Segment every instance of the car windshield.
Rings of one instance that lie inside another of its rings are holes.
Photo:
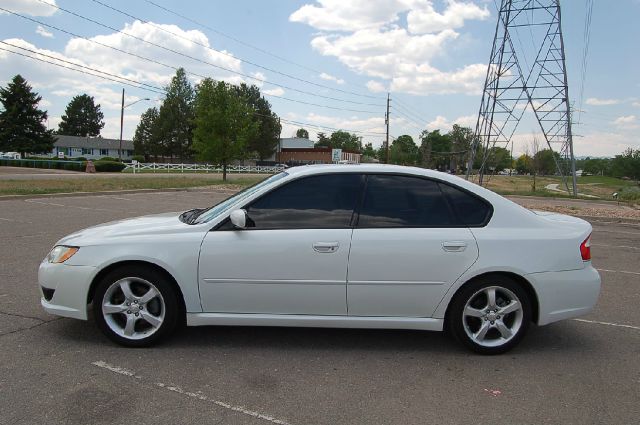
[[[230,206],[250,196],[261,189],[274,183],[289,175],[285,172],[281,172],[270,177],[252,186],[250,186],[239,192],[233,196],[209,208],[202,211],[197,217],[192,220],[193,224],[205,223],[213,219]]]

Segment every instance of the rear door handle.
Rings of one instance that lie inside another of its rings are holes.
[[[465,250],[467,246],[467,243],[462,241],[447,241],[442,243],[442,247],[444,251],[451,252],[461,252]]]
[[[322,253],[333,253],[337,251],[339,247],[339,242],[317,242],[312,245],[314,250],[317,252]]]

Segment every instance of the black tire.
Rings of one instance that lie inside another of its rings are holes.
[[[469,349],[477,353],[488,355],[502,354],[514,348],[524,337],[529,327],[531,320],[531,301],[527,293],[520,284],[508,276],[500,275],[487,275],[465,284],[454,297],[447,312],[446,325],[449,332],[459,341]],[[514,296],[519,303],[522,309],[500,315],[500,311],[510,311],[504,309],[510,305],[509,309],[517,308],[517,304],[511,304]],[[494,289],[495,308],[491,309],[489,299],[491,290]],[[483,314],[480,318],[471,314],[465,315],[465,309],[469,302],[469,312]],[[482,327],[489,329],[482,333]],[[505,339],[504,334],[511,335]]]
[[[152,345],[169,336],[175,329],[180,320],[180,310],[177,293],[171,281],[161,271],[142,265],[128,265],[120,267],[109,272],[98,282],[93,300],[93,312],[98,328],[111,340],[121,345],[129,347],[146,347]],[[108,300],[110,304],[126,305],[128,298],[126,298],[120,284],[115,283],[124,281],[131,282],[127,285],[136,300],[131,310],[108,314],[103,311],[103,303],[109,290]],[[147,303],[142,304],[145,288],[151,288],[146,284],[151,284],[153,289],[160,294]],[[134,321],[134,335],[130,336],[125,335],[126,322],[130,319]],[[161,322],[155,327],[142,316],[146,314],[148,318],[162,317]],[[117,332],[118,327],[123,327],[122,332]]]

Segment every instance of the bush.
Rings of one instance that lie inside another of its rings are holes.
[[[145,157],[142,155],[134,155],[133,157],[132,155],[132,160],[134,160],[140,162],[145,162]]]
[[[78,158],[73,158],[73,160],[80,161],[85,161],[86,163],[87,159],[86,157],[76,157]]]
[[[126,167],[123,163],[116,161],[108,161],[100,160],[94,162],[95,167],[97,172],[120,172]]]
[[[116,158],[105,156],[106,157],[102,157],[99,161],[105,161],[118,162],[120,161]]]

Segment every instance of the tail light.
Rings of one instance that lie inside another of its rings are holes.
[[[590,261],[591,259],[591,246],[590,242],[591,234],[581,243],[580,247],[580,251],[581,255],[583,261]]]

